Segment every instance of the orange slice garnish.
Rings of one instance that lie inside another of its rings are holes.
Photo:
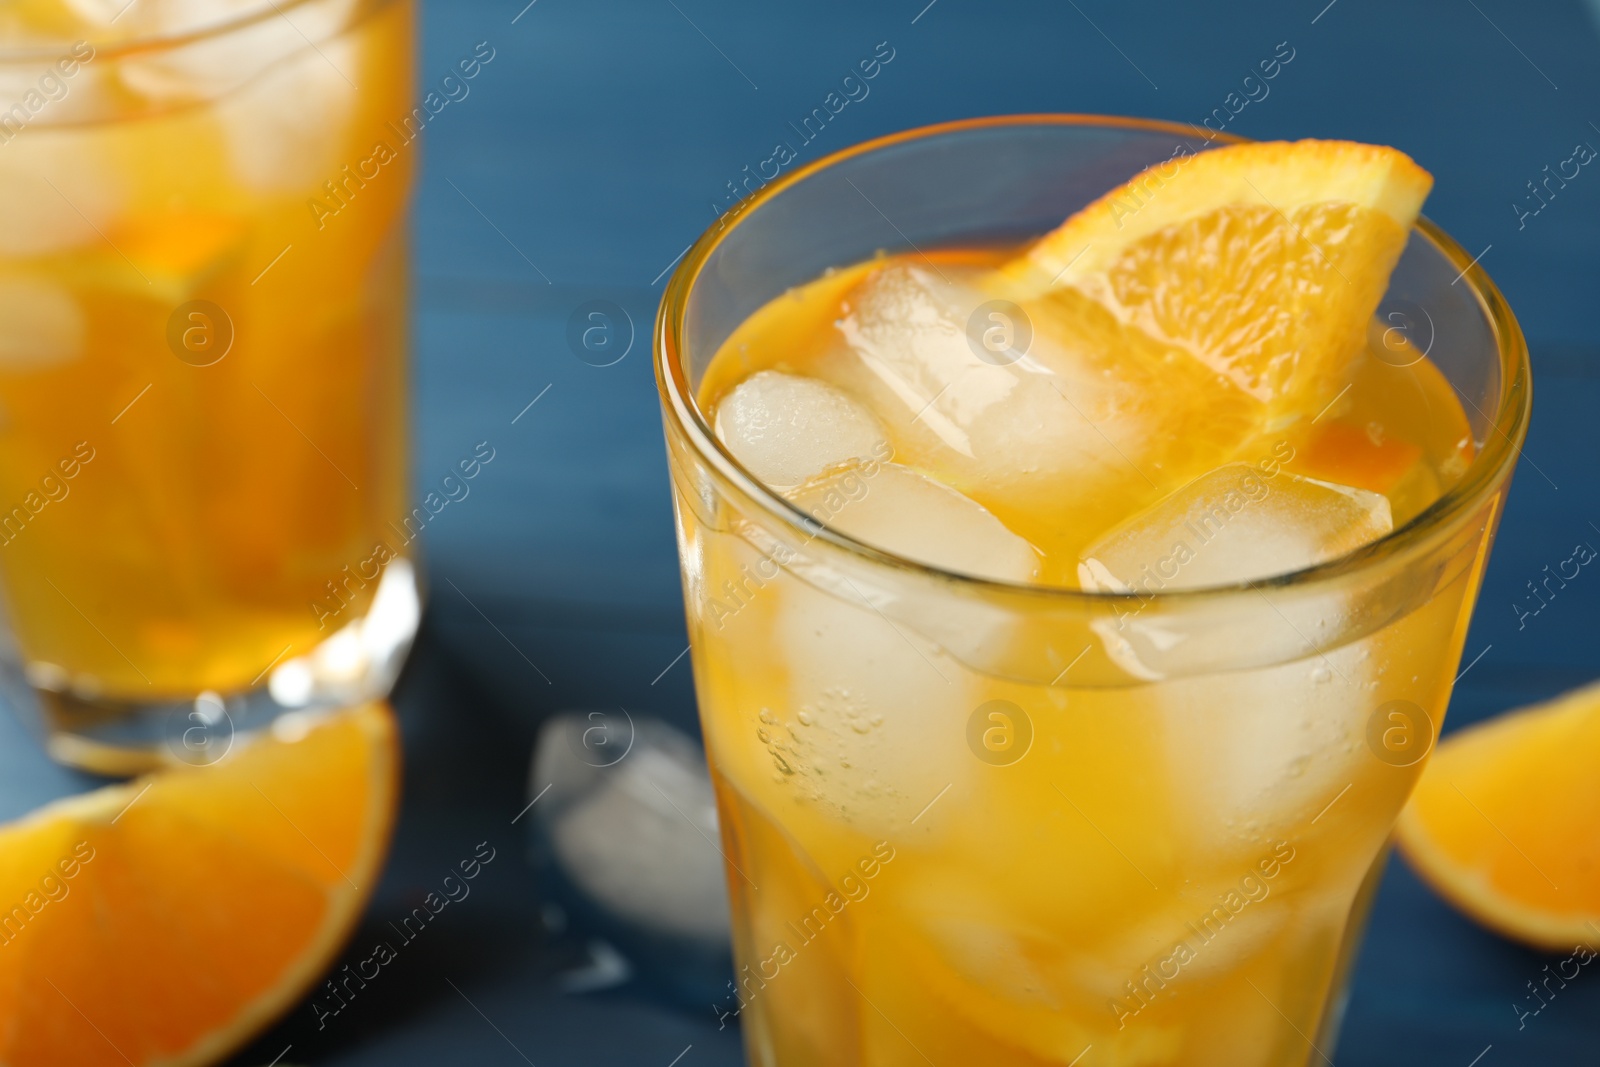
[[[1311,417],[1336,394],[1353,356],[1366,342],[1367,329],[1433,180],[1429,174],[1396,149],[1347,142],[1309,141],[1233,145],[1175,159],[1147,170],[1088,206],[1035,244],[1008,272],[1026,291],[1077,290],[1156,342],[1185,352],[1278,415],[1293,413]]]

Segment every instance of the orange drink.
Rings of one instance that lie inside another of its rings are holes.
[[[147,744],[128,715],[138,709],[178,709],[182,727],[200,695],[237,717],[250,693],[288,677],[291,703],[312,700],[325,667],[309,656],[331,637],[366,618],[382,585],[411,585],[401,524],[406,516],[405,316],[406,245],[402,222],[417,150],[404,139],[411,117],[412,7],[406,0],[318,0],[205,8],[40,1],[12,7],[0,19],[0,568],[20,668],[43,697],[63,757],[110,767],[102,747]],[[356,677],[377,652],[346,648],[346,675]],[[393,626],[392,644],[408,639],[416,611]]]
[[[737,978],[716,1013],[741,1018],[754,1064],[1303,1065],[1332,1055],[1345,978],[1392,830],[1441,722],[1527,403],[1525,355],[1514,322],[1470,257],[1416,215],[1432,179],[1397,151],[1331,142],[1210,148],[1162,125],[1045,116],[951,124],[852,149],[764,190],[690,252],[664,300],[658,350],[698,699],[719,805],[735,925]]]

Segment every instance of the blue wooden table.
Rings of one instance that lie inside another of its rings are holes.
[[[878,77],[799,152],[802,161],[889,131],[960,117],[1027,111],[1106,112],[1200,122],[1234,95],[1261,59],[1293,53],[1266,93],[1228,117],[1227,130],[1258,138],[1329,136],[1399,145],[1437,176],[1427,212],[1481,258],[1518,313],[1534,350],[1536,415],[1483,591],[1447,730],[1597,677],[1600,579],[1585,572],[1535,617],[1517,617],[1526,582],[1600,535],[1595,419],[1600,410],[1600,173],[1583,172],[1535,215],[1525,184],[1600,135],[1600,0],[1441,0],[1380,4],[1370,0],[1211,0],[1190,4],[944,0],[740,4],[730,0],[439,0],[424,9],[419,79],[429,85],[481,41],[496,51],[469,92],[428,125],[415,225],[415,472],[419,493],[485,438],[498,459],[426,532],[433,595],[418,648],[396,697],[405,728],[407,792],[391,864],[348,958],[359,959],[389,918],[408,909],[446,867],[487,839],[509,858],[341,1014],[321,1028],[304,1005],[234,1061],[329,1064],[733,1065],[742,1062],[738,1039],[710,1011],[673,1009],[632,985],[585,997],[562,994],[554,977],[583,961],[581,941],[545,932],[518,814],[537,721],[561,707],[620,706],[690,725],[694,714],[648,332],[667,271],[726,201],[727,183],[769,156],[862,58],[893,50]],[[1547,960],[1481,931],[1442,905],[1397,861],[1382,885],[1336,1061],[1344,1067],[1500,1067],[1600,1061],[1600,979],[1578,980],[1520,1029],[1514,1007]],[[84,787],[0,716],[0,819]],[[594,299],[618,304],[632,320],[633,347],[609,367],[581,360],[566,340],[569,317]]]

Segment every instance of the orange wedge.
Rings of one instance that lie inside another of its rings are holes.
[[[1594,685],[1540,706],[1524,709],[1457,733],[1436,751],[1399,823],[1399,845],[1414,868],[1441,895],[1479,922],[1509,937],[1552,950],[1600,944],[1600,774],[1600,685]]]
[[[0,1063],[10,1067],[180,1067],[214,1062],[245,1042],[299,997],[322,973],[347,937],[377,876],[393,820],[398,778],[396,731],[388,705],[372,703],[317,719],[291,714],[266,735],[236,741],[233,752],[210,767],[178,769],[51,804],[0,831],[0,978]]]
[[[1035,244],[1008,272],[1025,294],[1074,289],[1157,343],[1177,349],[1267,407],[1267,416],[1314,415],[1341,387],[1432,183],[1431,176],[1396,149],[1333,140],[1240,144],[1173,158],[1104,195]]]

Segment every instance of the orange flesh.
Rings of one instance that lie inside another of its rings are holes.
[[[1407,857],[1430,884],[1468,914],[1501,933],[1552,951],[1600,945],[1600,838],[1593,824],[1600,807],[1600,779],[1593,770],[1600,749],[1600,690],[1592,686],[1549,704],[1505,715],[1452,736],[1435,755],[1400,823],[1400,842]]]
[[[0,907],[7,909],[0,932],[0,1062],[12,1067],[180,1065],[214,1062],[250,1037],[303,993],[347,937],[378,874],[393,817],[398,767],[394,723],[386,705],[371,704],[336,714],[291,741],[270,736],[238,741],[235,752],[210,767],[178,770],[60,802],[0,830]]]

